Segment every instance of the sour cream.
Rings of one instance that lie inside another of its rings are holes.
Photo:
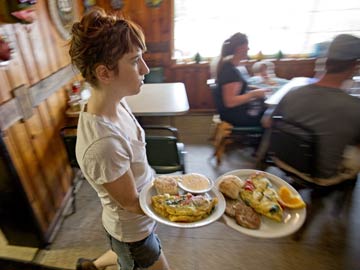
[[[212,187],[212,183],[211,182],[208,178],[203,175],[194,173],[190,173],[192,174],[187,174],[183,176],[181,182],[179,183],[180,187],[186,191],[200,193],[209,191]]]

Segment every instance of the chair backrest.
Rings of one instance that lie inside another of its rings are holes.
[[[177,146],[177,138],[170,136],[146,136],[146,148],[147,158],[150,165],[158,173],[169,173],[183,170],[183,166],[180,162],[180,159]]]
[[[286,120],[279,116],[273,116],[273,124],[271,132],[270,143],[268,152],[271,157],[275,157],[301,172],[312,176],[316,176],[317,161],[317,144],[316,137],[313,131],[297,123]]]
[[[79,167],[78,163],[76,159],[75,149],[77,136],[76,133],[77,127],[75,126],[70,126],[66,127],[63,127],[60,131],[60,135],[64,143],[67,154],[71,167],[79,168]]]
[[[213,99],[216,109],[219,113],[221,106],[222,108],[221,100],[220,91],[218,91],[218,85],[215,80],[216,79],[210,79],[207,81],[207,85],[209,86]]]
[[[179,171],[185,172],[184,155],[183,149],[183,144],[178,142],[177,133],[177,129],[172,127],[164,126],[143,126],[144,130],[148,131],[145,137],[146,143],[146,148],[147,158],[150,165],[156,172],[160,174],[165,173],[171,173]],[[170,132],[171,136],[163,135],[164,130],[166,132]]]
[[[165,79],[164,76],[164,68],[162,67],[151,67],[149,73],[144,76],[144,83],[163,83]]]

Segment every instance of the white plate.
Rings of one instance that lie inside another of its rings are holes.
[[[296,209],[290,209],[286,208],[284,211],[284,217],[281,223],[274,221],[264,216],[261,216],[261,225],[258,230],[254,230],[245,228],[237,224],[234,218],[230,217],[225,214],[223,216],[225,223],[226,224],[233,229],[250,236],[262,238],[274,238],[283,237],[291,234],[297,231],[301,227],[305,220],[306,216],[306,208]],[[219,180],[225,175],[235,175],[239,177],[244,180],[251,174],[262,171],[247,169],[242,169],[238,170],[231,171],[217,178],[215,185],[217,189],[221,181]],[[277,190],[281,186],[285,186],[291,190],[295,194],[299,194],[292,186],[285,181],[278,177],[272,174],[265,172],[266,175],[271,182],[273,186]]]
[[[182,222],[173,222],[166,218],[156,213],[152,205],[151,201],[151,197],[157,194],[156,190],[153,184],[153,182],[149,182],[141,191],[139,197],[141,207],[145,214],[151,218],[163,224],[174,227],[185,228],[195,228],[207,225],[219,219],[224,213],[226,205],[225,199],[221,193],[215,187],[204,195],[212,198],[216,197],[218,198],[218,202],[211,214],[207,217],[201,220],[193,222],[186,223]]]

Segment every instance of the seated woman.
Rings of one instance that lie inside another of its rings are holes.
[[[275,70],[275,66],[273,62],[264,60],[265,61],[260,61],[253,64],[252,69],[254,76],[253,76],[248,79],[248,83],[251,87],[260,88],[267,88],[271,89],[273,93],[277,91],[279,89],[285,84],[289,82],[290,81],[282,78],[280,78],[276,77]]]
[[[240,33],[236,33],[228,39],[224,41],[222,48],[220,57],[217,68],[217,81],[218,87],[215,93],[217,107],[221,120],[228,122],[235,126],[261,126],[260,121],[265,108],[264,101],[265,94],[270,90],[261,89],[249,90],[247,81],[243,77],[238,67],[240,64],[241,60],[247,59],[248,43],[247,35]]]

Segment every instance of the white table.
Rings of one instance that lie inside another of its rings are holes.
[[[292,89],[294,89],[294,87],[298,87],[313,83],[314,83],[318,80],[314,78],[302,77],[298,77],[291,79],[288,83],[283,86],[272,95],[268,98],[265,100],[265,104],[272,106],[277,105],[283,97],[284,96]]]
[[[265,104],[269,105],[270,106],[276,106],[285,95],[291,90],[295,89],[295,87],[298,87],[310,84],[315,83],[319,80],[315,78],[301,77],[295,77],[288,83],[283,86],[275,93],[265,100]],[[360,94],[357,94],[353,93],[349,95],[351,95],[358,98],[360,97]]]
[[[139,116],[167,116],[180,115],[186,113],[189,109],[189,105],[187,96],[184,84],[179,82],[180,83],[163,83],[145,84],[141,87],[141,91],[137,95],[125,97],[126,100],[134,115]],[[74,111],[69,108],[66,112],[67,117],[74,118],[78,118],[80,111]]]
[[[163,116],[180,115],[186,113],[189,109],[189,105],[185,87],[183,83],[178,82],[176,83],[163,83],[145,84],[141,87],[141,91],[137,95],[129,96],[125,98],[134,115],[139,116]]]

